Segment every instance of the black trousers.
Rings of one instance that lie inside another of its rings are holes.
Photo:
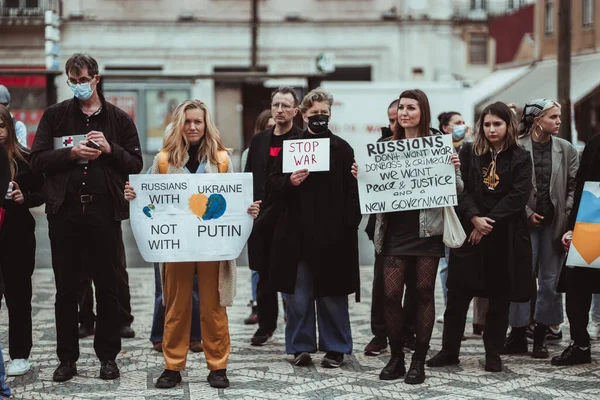
[[[384,293],[383,262],[383,257],[380,255],[376,255],[375,259],[371,311],[371,331],[374,336],[383,337],[387,337],[384,313],[384,303],[385,297]],[[407,269],[407,274],[405,278],[405,289],[403,303],[404,314],[403,337],[409,337],[415,335],[415,327],[417,315],[417,310],[418,300],[416,286],[415,266]]]
[[[259,329],[269,332],[274,332],[277,326],[278,310],[278,295],[277,291],[273,290],[268,273],[259,273],[259,279],[257,287],[257,311],[259,322]]]
[[[577,288],[573,283],[569,282],[569,286],[566,293],[566,311],[570,326],[570,330],[571,340],[575,342],[575,344],[581,347],[590,347],[590,338],[587,329],[589,321],[589,316],[592,300],[592,293],[587,290],[582,290],[582,288]]]
[[[117,240],[117,286],[119,303],[120,307],[119,314],[119,320],[120,326],[130,326],[134,319],[131,308],[131,300],[129,286],[129,277],[126,269],[127,265],[126,260],[124,244],[122,238],[122,232],[121,225],[119,222],[119,240]],[[80,286],[78,292],[79,316],[79,324],[91,327],[95,326],[96,317],[93,310],[94,300],[91,275],[89,269],[84,267],[82,273]],[[84,266],[88,265],[84,258]]]
[[[89,270],[96,289],[97,315],[96,334],[94,340],[94,347],[96,354],[101,361],[114,360],[121,349],[120,329],[118,319],[114,317],[119,311],[119,303],[117,295],[117,275],[119,228],[119,222],[112,219],[112,206],[108,198],[96,197],[92,203],[82,204],[77,197],[67,199],[57,215],[48,215],[49,233],[52,255],[52,261],[57,291],[55,304],[57,339],[57,354],[60,361],[76,361],[79,356],[78,321],[78,311],[77,296],[83,264],[82,259],[87,261]]]
[[[442,345],[442,350],[450,354],[458,356],[464,332],[466,319],[469,306],[474,295],[458,290],[449,288],[447,294],[447,303],[444,315],[444,323]],[[485,327],[483,338],[485,350],[487,354],[497,354],[502,350],[508,325],[510,302],[507,296],[494,296],[489,298],[489,307],[485,321]]]
[[[4,280],[6,304],[8,309],[9,323],[8,331],[9,335],[9,353],[12,360],[29,358],[32,346],[32,309],[31,305],[32,295],[32,275],[34,270],[36,242],[34,228],[30,230],[23,230],[13,224],[7,224],[3,227],[0,239],[0,269]]]

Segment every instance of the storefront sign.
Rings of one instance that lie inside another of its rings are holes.
[[[457,204],[455,168],[449,160],[454,151],[451,135],[439,135],[422,138],[362,144],[356,148],[355,155],[358,166],[358,175],[359,195],[362,213],[367,214],[453,206]]]
[[[253,201],[252,173],[240,173],[236,174],[190,174],[156,175],[143,174],[130,176],[130,181],[138,196],[130,204],[131,227],[139,250],[144,260],[148,262],[218,261],[236,259],[240,254],[252,230],[253,221],[247,210]]]
[[[283,173],[290,173],[299,170],[306,169],[311,172],[316,171],[329,171],[330,167],[330,138],[318,139],[288,140],[283,142]]]

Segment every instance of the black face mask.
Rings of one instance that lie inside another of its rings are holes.
[[[308,126],[313,133],[317,134],[321,134],[327,131],[328,129],[329,116],[324,114],[313,115],[308,117]]]

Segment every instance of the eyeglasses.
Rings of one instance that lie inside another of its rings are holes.
[[[78,84],[82,84],[82,85],[90,83],[94,78],[92,77],[82,77],[77,80],[70,78],[67,80],[67,84],[70,86],[74,86]]]
[[[293,107],[293,106],[287,103],[284,103],[280,102],[278,103],[274,103],[271,105],[273,109],[279,109],[280,107],[284,110],[287,111],[292,109]]]

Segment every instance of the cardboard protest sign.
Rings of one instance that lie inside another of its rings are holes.
[[[298,170],[305,169],[311,172],[318,171],[329,171],[330,167],[330,138],[322,138],[320,139],[287,140],[283,142],[283,173],[290,173]]]
[[[573,235],[566,263],[566,265],[571,266],[594,268],[600,268],[600,247],[599,243],[600,231],[600,182],[585,182],[576,219]]]
[[[437,135],[429,137],[363,144],[355,149],[355,156],[358,167],[358,181],[361,212],[367,214],[453,206],[457,204],[455,168],[449,160],[454,151],[451,135]]]
[[[146,262],[216,261],[236,259],[240,254],[252,230],[253,219],[246,211],[253,201],[252,174],[248,173],[213,174],[131,175],[130,182],[137,194],[136,199],[130,202],[130,216],[133,233],[140,252]]]

